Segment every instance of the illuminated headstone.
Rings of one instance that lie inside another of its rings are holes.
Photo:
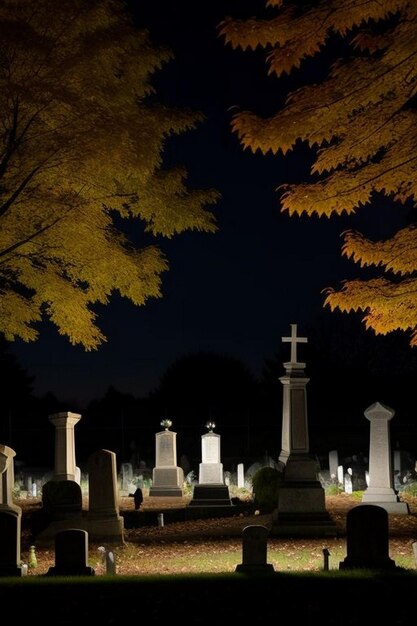
[[[231,506],[229,488],[224,479],[223,466],[220,455],[220,444],[221,440],[220,435],[213,432],[215,425],[214,421],[209,421],[205,424],[209,432],[201,436],[202,452],[202,461],[199,466],[199,483],[194,486],[192,499],[188,506]]]
[[[394,410],[378,402],[376,402],[365,410],[364,415],[370,422],[369,476],[369,485],[363,495],[362,504],[375,504],[384,508],[388,513],[403,514],[409,514],[408,505],[404,502],[400,502],[398,497],[393,488],[392,458],[392,454],[390,442],[390,436],[389,423],[395,414]]]
[[[170,420],[163,420],[161,423],[166,430],[156,433],[156,461],[152,476],[152,485],[149,491],[149,496],[178,497],[183,497],[183,492],[184,473],[182,468],[177,466],[177,458],[176,439],[177,433],[168,430],[172,424]]]

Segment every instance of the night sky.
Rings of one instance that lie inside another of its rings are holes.
[[[362,217],[322,219],[288,217],[280,212],[277,186],[301,180],[308,176],[310,157],[302,146],[293,155],[263,156],[244,151],[229,128],[234,106],[270,115],[282,102],[286,93],[302,79],[315,80],[324,68],[310,64],[303,74],[281,80],[267,76],[263,52],[234,51],[217,36],[217,25],[227,15],[242,17],[262,14],[265,0],[214,0],[204,3],[187,0],[155,0],[148,2],[130,0],[138,25],[147,27],[155,42],[167,44],[177,57],[154,77],[159,101],[204,112],[206,119],[196,130],[169,142],[166,153],[167,161],[185,165],[189,172],[189,185],[219,189],[223,197],[214,208],[219,228],[216,234],[188,233],[160,243],[170,262],[170,271],[163,275],[163,298],[149,301],[145,307],[136,307],[115,297],[109,306],[99,308],[99,322],[109,341],[94,353],[72,346],[49,324],[42,325],[40,339],[30,345],[17,341],[12,349],[22,366],[35,377],[34,392],[40,395],[50,391],[67,402],[69,410],[103,394],[110,385],[140,397],[153,390],[167,367],[180,356],[199,351],[211,351],[241,359],[255,375],[259,375],[265,359],[271,357],[280,346],[282,336],[290,334],[290,323],[298,323],[300,335],[321,314],[324,296],[320,291],[353,275],[354,267],[340,257],[341,231],[360,223]]]

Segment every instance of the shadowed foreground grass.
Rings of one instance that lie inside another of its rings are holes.
[[[117,624],[157,624],[179,622],[194,625],[264,623],[283,619],[283,613],[294,623],[309,625],[356,626],[380,622],[392,626],[409,624],[415,622],[415,594],[417,590],[417,573],[398,571],[393,573],[337,571],[312,574],[285,574],[277,572],[267,575],[230,574],[159,576],[99,576],[66,578],[32,577],[0,579],[0,595],[3,607],[15,608],[25,621],[63,626],[86,624],[112,625]]]
[[[390,516],[390,539],[391,555],[400,566],[399,556],[408,558],[408,569],[399,568],[393,571],[352,571],[333,569],[327,572],[320,570],[322,544],[329,546],[335,563],[345,554],[344,522],[347,511],[354,503],[350,497],[329,499],[328,504],[340,528],[340,538],[319,540],[269,540],[268,563],[273,562],[275,571],[269,574],[244,574],[233,571],[241,561],[241,530],[247,523],[269,522],[262,516],[218,520],[170,521],[163,527],[140,525],[127,531],[128,547],[119,549],[120,567],[116,576],[109,576],[95,563],[90,560],[90,565],[97,568],[95,577],[49,577],[43,575],[53,560],[53,551],[38,549],[39,566],[31,575],[20,578],[0,578],[0,595],[2,606],[16,611],[17,620],[58,626],[103,625],[171,624],[215,626],[283,622],[315,626],[365,626],[379,623],[390,626],[407,626],[415,622],[415,601],[417,589],[417,569],[411,569],[412,542],[417,540],[417,520],[415,502],[410,516]],[[226,572],[224,566],[216,572],[187,571],[201,557],[213,562],[218,543],[223,542],[229,546],[233,544],[232,557],[228,556]],[[287,562],[283,560],[283,552],[294,568],[314,567],[316,571],[286,571]],[[154,562],[159,574],[154,574],[152,568],[145,569],[145,557]],[[307,555],[305,563],[297,559],[305,549]],[[139,567],[130,576],[130,562]],[[98,559],[95,547],[91,553],[91,559]],[[335,548],[340,541],[339,553]],[[169,508],[165,513],[169,520]]]

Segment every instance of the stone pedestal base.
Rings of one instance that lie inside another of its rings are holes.
[[[77,568],[72,569],[64,568],[60,568],[55,566],[51,566],[45,576],[88,576],[95,575],[95,571],[92,567],[88,566]]]
[[[284,480],[287,482],[317,482],[317,473],[318,469],[316,461],[307,455],[291,455],[286,464],[284,470]]]
[[[337,536],[338,532],[337,527],[325,508],[325,493],[319,481],[299,481],[285,481],[279,490],[278,504],[273,514],[273,523],[271,531],[271,536]]]
[[[199,468],[199,484],[223,484],[223,465],[220,463],[200,463]]]
[[[373,504],[385,509],[389,514],[402,515],[406,515],[410,513],[410,511],[407,503],[401,502],[395,498],[391,501],[386,499],[379,500],[378,497],[373,497],[365,499],[365,493],[361,502],[357,506],[368,504]]]
[[[183,491],[180,487],[156,486],[157,487],[152,486],[149,491],[149,496],[170,497],[183,497]]]
[[[174,497],[183,497],[183,488],[184,476],[182,468],[174,466],[172,467],[157,467],[153,469],[153,483],[149,491],[149,496]]]
[[[362,499],[361,504],[371,504],[380,506],[385,509],[389,513],[399,515],[406,515],[410,513],[408,504],[404,502],[400,502],[394,490],[390,488],[378,487],[368,487],[364,493]]]
[[[195,486],[193,492],[193,497],[188,506],[198,506],[202,507],[207,506],[231,506],[231,501],[228,486],[223,484],[208,484],[204,485],[200,484]]]
[[[270,536],[275,537],[283,536],[290,537],[338,537],[338,530],[336,525],[327,513],[307,513],[289,514],[281,514],[273,522],[272,527],[270,532]]]
[[[279,488],[277,509],[276,510],[277,514],[292,513],[322,513],[326,512],[325,503],[325,492],[319,481],[285,481]]]
[[[124,519],[120,516],[105,518],[93,518],[88,515],[88,524],[87,526],[90,540],[94,542],[100,542],[100,541],[120,544],[124,544]]]

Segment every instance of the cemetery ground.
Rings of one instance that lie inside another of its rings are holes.
[[[178,621],[204,625],[270,621],[284,615],[297,623],[343,626],[354,626],[378,622],[398,626],[414,622],[417,575],[412,546],[417,539],[417,498],[406,496],[412,514],[404,516],[389,515],[390,555],[400,568],[394,571],[361,571],[338,570],[339,562],[346,556],[345,537],[346,514],[358,501],[358,494],[326,496],[326,507],[340,530],[340,536],[333,538],[268,538],[268,562],[274,566],[274,572],[250,575],[235,572],[236,565],[242,562],[242,529],[248,525],[261,524],[271,528],[272,514],[258,514],[249,506],[236,516],[184,519],[183,512],[190,498],[145,498],[140,511],[134,511],[133,498],[122,498],[120,508],[126,522],[125,546],[110,546],[116,557],[116,576],[107,576],[97,544],[89,544],[89,563],[95,570],[96,576],[77,577],[43,576],[54,563],[54,549],[35,545],[37,564],[24,578],[0,579],[0,598],[25,619],[61,625],[139,623],[139,619],[154,624]],[[15,502],[22,506],[22,561],[27,563],[33,539],[30,534],[30,519],[41,505],[39,499]],[[330,571],[323,571],[323,548],[330,551]],[[135,516],[144,523],[133,528],[132,520]],[[165,524],[157,524],[162,512]]]
[[[242,561],[242,530],[249,525],[262,525],[271,529],[273,514],[258,514],[250,500],[242,500],[241,512],[226,517],[212,516],[207,510],[205,518],[186,519],[184,514],[191,497],[175,498],[150,497],[146,495],[139,511],[135,511],[133,497],[122,497],[120,501],[120,512],[125,519],[124,546],[102,544],[105,548],[114,551],[117,575],[140,575],[218,573],[234,572],[236,565]],[[323,568],[323,549],[327,548],[330,552],[329,569],[338,569],[339,563],[346,556],[345,535],[346,513],[360,500],[361,492],[350,494],[342,493],[336,496],[326,496],[326,507],[339,528],[340,536],[335,538],[268,538],[268,560],[277,572],[320,572]],[[389,515],[390,555],[400,567],[412,570],[416,569],[412,545],[417,539],[417,498],[403,494],[402,498],[408,502],[411,515]],[[30,498],[16,502],[22,509],[22,562],[29,563],[29,547],[34,544],[37,563],[36,568],[28,568],[29,575],[45,574],[54,563],[54,548],[38,546],[32,534],[31,519],[41,507],[41,498]],[[106,573],[99,549],[100,544],[89,542],[89,563],[99,575]],[[163,517],[163,527],[160,518],[161,513]]]

